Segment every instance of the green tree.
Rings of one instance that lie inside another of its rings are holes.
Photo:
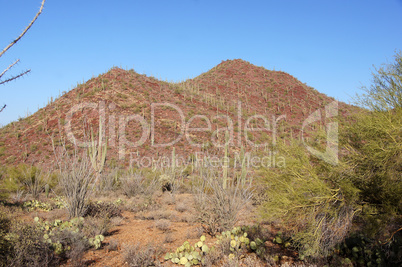
[[[368,90],[364,86],[365,94],[359,97],[357,102],[371,109],[356,115],[354,123],[347,127],[343,135],[344,141],[349,152],[345,158],[353,170],[353,174],[350,178],[353,183],[361,192],[360,197],[363,208],[362,215],[365,219],[367,228],[371,234],[378,236],[388,230],[393,231],[393,225],[398,219],[402,221],[402,106],[402,55],[401,52],[395,54],[395,62],[384,65],[373,73],[373,83]]]
[[[292,144],[278,146],[278,154],[286,158],[286,167],[281,169],[264,168],[260,170],[260,177],[266,186],[266,201],[261,207],[261,214],[264,219],[275,222],[280,222],[291,236],[302,257],[307,256],[315,257],[328,255],[333,247],[340,242],[347,236],[352,225],[353,218],[359,208],[357,204],[359,190],[345,177],[349,176],[349,168],[342,160],[337,167],[320,160],[309,154],[302,144],[295,140]]]
[[[291,235],[301,254],[314,257],[326,255],[338,243],[348,236],[353,222],[358,221],[365,236],[375,237],[384,241],[384,236],[389,237],[402,226],[402,64],[402,53],[396,53],[394,63],[384,65],[373,73],[373,84],[368,88],[364,86],[365,93],[358,98],[358,103],[367,109],[363,109],[352,117],[353,123],[343,123],[340,128],[340,144],[341,157],[337,166],[330,165],[309,155],[303,146],[294,140],[294,144],[278,146],[279,154],[286,156],[286,168],[276,170],[269,168],[260,170],[261,179],[266,187],[266,201],[261,207],[262,217],[272,221],[280,221]]]
[[[371,110],[383,111],[402,107],[402,54],[400,50],[394,56],[395,62],[382,65],[380,68],[375,68],[375,70],[372,74],[372,83],[369,87],[363,86],[364,93],[357,97],[357,103]]]

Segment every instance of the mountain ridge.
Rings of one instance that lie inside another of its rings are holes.
[[[117,162],[127,166],[133,153],[144,156],[165,155],[171,153],[172,146],[157,146],[181,138],[174,146],[178,155],[188,155],[211,148],[212,153],[219,153],[222,147],[223,130],[231,128],[231,146],[235,150],[242,146],[250,146],[250,141],[254,144],[273,141],[273,129],[252,133],[244,132],[244,125],[256,128],[264,128],[269,120],[272,129],[276,118],[283,117],[275,130],[291,137],[299,135],[303,121],[316,110],[323,109],[335,99],[320,93],[285,72],[268,70],[254,65],[241,59],[225,60],[206,72],[194,78],[179,83],[168,83],[146,75],[141,75],[132,70],[126,70],[114,67],[107,72],[78,85],[30,116],[0,128],[0,163],[5,164],[13,164],[22,163],[52,165],[53,144],[60,145],[65,142],[71,150],[73,146],[71,136],[78,140],[88,139],[91,128],[96,132],[100,120],[104,125],[105,133],[109,142],[108,162]],[[339,101],[338,107],[340,116],[345,118],[357,108]],[[204,131],[187,131],[199,127]],[[141,143],[140,147],[132,145]],[[204,147],[196,146],[204,143]],[[204,130],[209,127],[210,131]]]

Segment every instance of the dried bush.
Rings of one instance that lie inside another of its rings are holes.
[[[165,234],[164,243],[172,243],[177,239],[175,239],[173,234],[170,232],[168,232]]]
[[[172,215],[172,212],[169,210],[165,210],[159,209],[161,210],[157,210],[149,212],[145,217],[148,220],[152,220],[171,219]]]
[[[86,216],[101,218],[108,217],[106,218],[121,217],[122,213],[121,208],[117,205],[113,203],[109,202],[92,202],[88,204],[85,215]]]
[[[38,168],[32,166],[32,167],[25,169],[23,173],[24,176],[22,182],[25,186],[27,190],[32,196],[35,200],[39,198],[39,193],[44,190],[43,189],[45,184],[43,176],[44,175],[42,171]]]
[[[59,153],[56,153],[56,159],[59,165],[60,175],[59,184],[65,197],[66,205],[70,218],[79,217],[85,214],[87,207],[87,200],[91,192],[90,185],[93,184],[95,177],[87,153],[83,152],[79,158],[77,150],[70,156],[64,147]]]
[[[163,204],[172,205],[176,203],[176,200],[175,195],[169,192],[164,192],[162,198],[162,202]]]
[[[93,237],[98,235],[102,235],[105,236],[109,231],[112,226],[111,219],[108,217],[86,217],[83,227],[82,232],[86,235],[84,236]]]
[[[85,251],[90,247],[86,237],[81,232],[77,232],[66,230],[61,230],[53,232],[52,239],[52,244],[60,244],[64,248],[70,247],[70,250],[62,250],[56,253],[54,247],[45,241],[43,230],[37,225],[32,225],[21,222],[15,222],[11,223],[8,219],[0,214],[0,251],[0,266],[58,266],[61,261],[70,258],[74,266],[82,266],[82,257]]]
[[[115,239],[111,239],[108,244],[106,248],[107,250],[112,251],[117,251],[119,247],[119,241]]]
[[[65,230],[56,233],[52,238],[54,242],[59,242],[65,247],[70,246],[70,250],[62,252],[67,259],[71,259],[71,263],[75,266],[83,266],[84,264],[83,259],[84,253],[91,247],[87,239],[82,232],[76,232]]]
[[[155,210],[160,208],[160,204],[156,203],[154,198],[150,196],[146,197],[142,196],[137,196],[135,197],[130,199],[124,203],[124,209],[127,210],[137,213],[146,211],[151,210]]]
[[[99,177],[99,180],[97,186],[97,190],[101,192],[107,192],[112,191],[119,187],[120,183],[119,178],[119,170],[117,169],[115,169],[107,173],[101,173]]]
[[[220,266],[217,264],[221,263],[222,259],[223,259],[224,255],[220,249],[218,247],[217,249],[211,250],[203,257],[203,261],[201,266],[205,267]]]
[[[160,183],[157,177],[146,177],[143,173],[139,172],[134,172],[130,171],[122,176],[120,180],[121,180],[121,187],[125,195],[129,197],[139,196],[143,196],[148,199],[152,197],[152,195],[160,189]]]
[[[227,256],[223,256],[223,259],[220,266],[223,267],[234,267],[241,266],[241,262],[237,257],[231,258],[230,258]]]
[[[197,211],[199,220],[205,226],[205,231],[212,235],[222,231],[232,229],[237,222],[239,213],[251,199],[252,195],[252,188],[250,183],[243,183],[231,180],[226,183],[226,188],[224,185],[221,178],[214,176],[216,177],[201,177],[201,183],[195,187],[195,207]]]
[[[161,266],[161,265],[158,259],[160,255],[160,250],[154,247],[150,244],[143,246],[137,243],[138,244],[131,244],[124,247],[123,253],[124,261],[131,267],[157,266]]]
[[[177,211],[182,213],[188,210],[189,209],[188,204],[183,202],[180,202],[176,204],[175,208]]]
[[[164,232],[168,231],[169,230],[171,226],[171,222],[170,221],[165,219],[162,219],[154,222],[154,226],[158,229]]]

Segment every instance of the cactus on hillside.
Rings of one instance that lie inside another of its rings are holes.
[[[223,173],[223,189],[226,189],[227,185],[228,177],[228,170],[229,158],[228,154],[229,144],[229,133],[227,130],[225,133],[225,141],[224,156]]]
[[[98,142],[96,142],[92,131],[91,132],[91,146],[88,147],[89,156],[91,161],[92,166],[96,173],[98,178],[101,173],[102,173],[106,159],[107,149],[107,140],[103,145],[103,136],[104,132],[102,128],[102,123],[100,120],[99,125],[99,138]]]

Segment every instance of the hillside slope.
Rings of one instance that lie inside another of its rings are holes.
[[[107,161],[110,166],[118,164],[127,166],[133,158],[148,157],[146,160],[163,155],[170,155],[174,145],[177,155],[188,156],[203,150],[213,154],[220,152],[225,141],[225,130],[229,129],[232,151],[240,150],[241,145],[251,148],[258,144],[266,148],[272,145],[276,138],[299,138],[303,123],[313,112],[319,109],[323,110],[334,99],[318,92],[287,73],[267,70],[262,67],[257,67],[243,60],[238,59],[225,61],[195,78],[179,83],[169,83],[139,74],[134,71],[115,68],[78,86],[28,117],[12,123],[0,129],[0,164],[13,164],[24,163],[49,165],[53,164],[53,143],[57,146],[65,144],[68,148],[72,149],[74,138],[78,144],[89,140],[91,129],[97,133],[100,120],[108,142],[108,150]],[[358,108],[339,102],[339,118],[345,118]]]

